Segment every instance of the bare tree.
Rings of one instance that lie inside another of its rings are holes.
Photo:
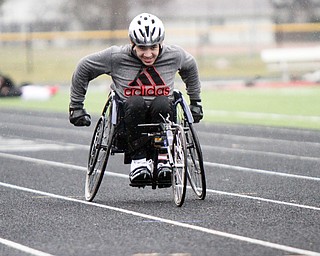
[[[114,30],[119,29],[127,29],[130,21],[129,16],[129,11],[133,8],[137,10],[147,10],[152,12],[155,10],[163,8],[167,4],[173,0],[163,0],[161,1],[153,0],[85,0],[69,0],[67,4],[63,6],[63,12],[69,17],[77,21],[81,25],[82,29],[88,30],[92,30],[101,29],[101,30],[108,29]]]
[[[1,13],[1,8],[2,4],[7,0],[0,0],[0,15]]]
[[[85,0],[73,0],[69,1],[64,11],[74,19],[76,19],[81,26],[85,30],[97,30],[112,29],[110,30],[119,29],[124,29],[127,25],[127,20],[128,6],[126,0],[93,0],[89,1]]]
[[[275,23],[299,23],[310,22],[317,19],[317,15],[315,11],[318,4],[320,3],[316,0],[271,0],[272,5],[273,4],[275,11]]]
[[[320,8],[319,0],[270,0],[274,8],[274,21],[276,24],[289,23],[298,23],[319,22],[320,18],[319,12]],[[280,30],[275,33],[276,40],[279,44],[285,41],[306,41],[308,40],[313,41],[317,41],[319,37],[319,32],[305,32],[285,32]]]

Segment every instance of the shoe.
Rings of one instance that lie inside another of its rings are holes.
[[[146,160],[146,158],[142,159],[136,160],[132,160],[131,165],[131,171],[129,175],[130,185],[133,186],[143,187],[146,185],[148,185],[152,184],[152,177],[150,165],[149,161]]]
[[[159,188],[163,188],[170,187],[172,184],[171,178],[172,172],[170,164],[167,162],[159,162],[157,166],[157,176],[158,186]]]

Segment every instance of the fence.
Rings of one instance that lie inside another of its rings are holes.
[[[276,44],[282,44],[276,41],[276,34],[292,35],[298,33],[302,35],[312,34],[315,39],[314,44],[319,44],[320,34],[320,23],[296,24],[278,24],[264,23],[230,24],[196,27],[183,25],[179,28],[168,26],[166,32],[169,43],[181,44],[194,54],[198,61],[203,77],[239,77],[252,76],[258,74],[262,76],[268,72],[260,58],[261,50],[272,47]],[[90,53],[91,48],[97,50],[109,44],[121,42],[128,42],[128,30],[118,30],[114,31],[67,31],[45,32],[0,33],[0,54],[2,61],[0,71],[13,75],[20,81],[64,81],[68,80],[78,59],[85,54]],[[272,42],[268,41],[261,43],[262,37],[274,38]],[[237,54],[241,56],[231,56]]]
[[[252,29],[254,26],[254,30],[272,34],[279,37],[291,34],[302,33],[310,33],[314,35],[314,40],[319,42],[320,36],[320,23],[307,23],[303,24],[260,24],[256,25],[248,24],[236,24],[218,25],[210,26],[206,28],[198,29],[195,31],[192,29],[167,29],[167,34],[181,37],[187,33],[190,40],[190,34],[200,38],[205,34],[213,33],[217,38],[218,36],[233,33],[248,33],[252,34]],[[121,30],[109,31],[70,31],[48,32],[36,32],[14,33],[0,33],[0,42],[22,42],[36,40],[46,40],[50,41],[63,39],[68,40],[90,40],[94,39],[109,40],[120,40],[127,39],[128,34],[127,30]]]

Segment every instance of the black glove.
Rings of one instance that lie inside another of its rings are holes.
[[[191,112],[194,119],[194,123],[199,123],[200,121],[203,117],[203,112],[201,102],[201,100],[191,100],[190,104],[189,108],[190,107]]]
[[[75,126],[90,126],[91,122],[91,116],[87,113],[85,109],[81,108],[69,108],[69,119],[70,123],[71,123]]]

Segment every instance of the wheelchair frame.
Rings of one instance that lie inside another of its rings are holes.
[[[154,150],[153,157],[153,169],[156,170],[158,156],[159,152],[165,151],[168,155],[170,164],[172,169],[172,177],[171,182],[173,189],[174,201],[177,206],[182,206],[185,199],[187,178],[194,192],[199,199],[203,200],[206,195],[206,184],[202,153],[198,137],[193,126],[193,118],[188,105],[181,92],[174,89],[174,96],[175,114],[174,118],[175,122],[171,122],[168,117],[163,119],[163,123],[153,124],[141,124],[138,126],[144,130],[140,135],[148,137]],[[86,176],[85,195],[86,201],[92,201],[98,191],[108,164],[109,156],[118,153],[125,153],[125,163],[130,163],[126,157],[126,146],[121,143],[121,124],[120,106],[121,102],[118,95],[112,91],[110,94],[95,128],[90,147],[88,163],[88,170]],[[170,187],[170,184],[159,184],[153,176],[151,185],[153,189],[166,187]],[[147,184],[138,184],[137,187],[143,187]]]

